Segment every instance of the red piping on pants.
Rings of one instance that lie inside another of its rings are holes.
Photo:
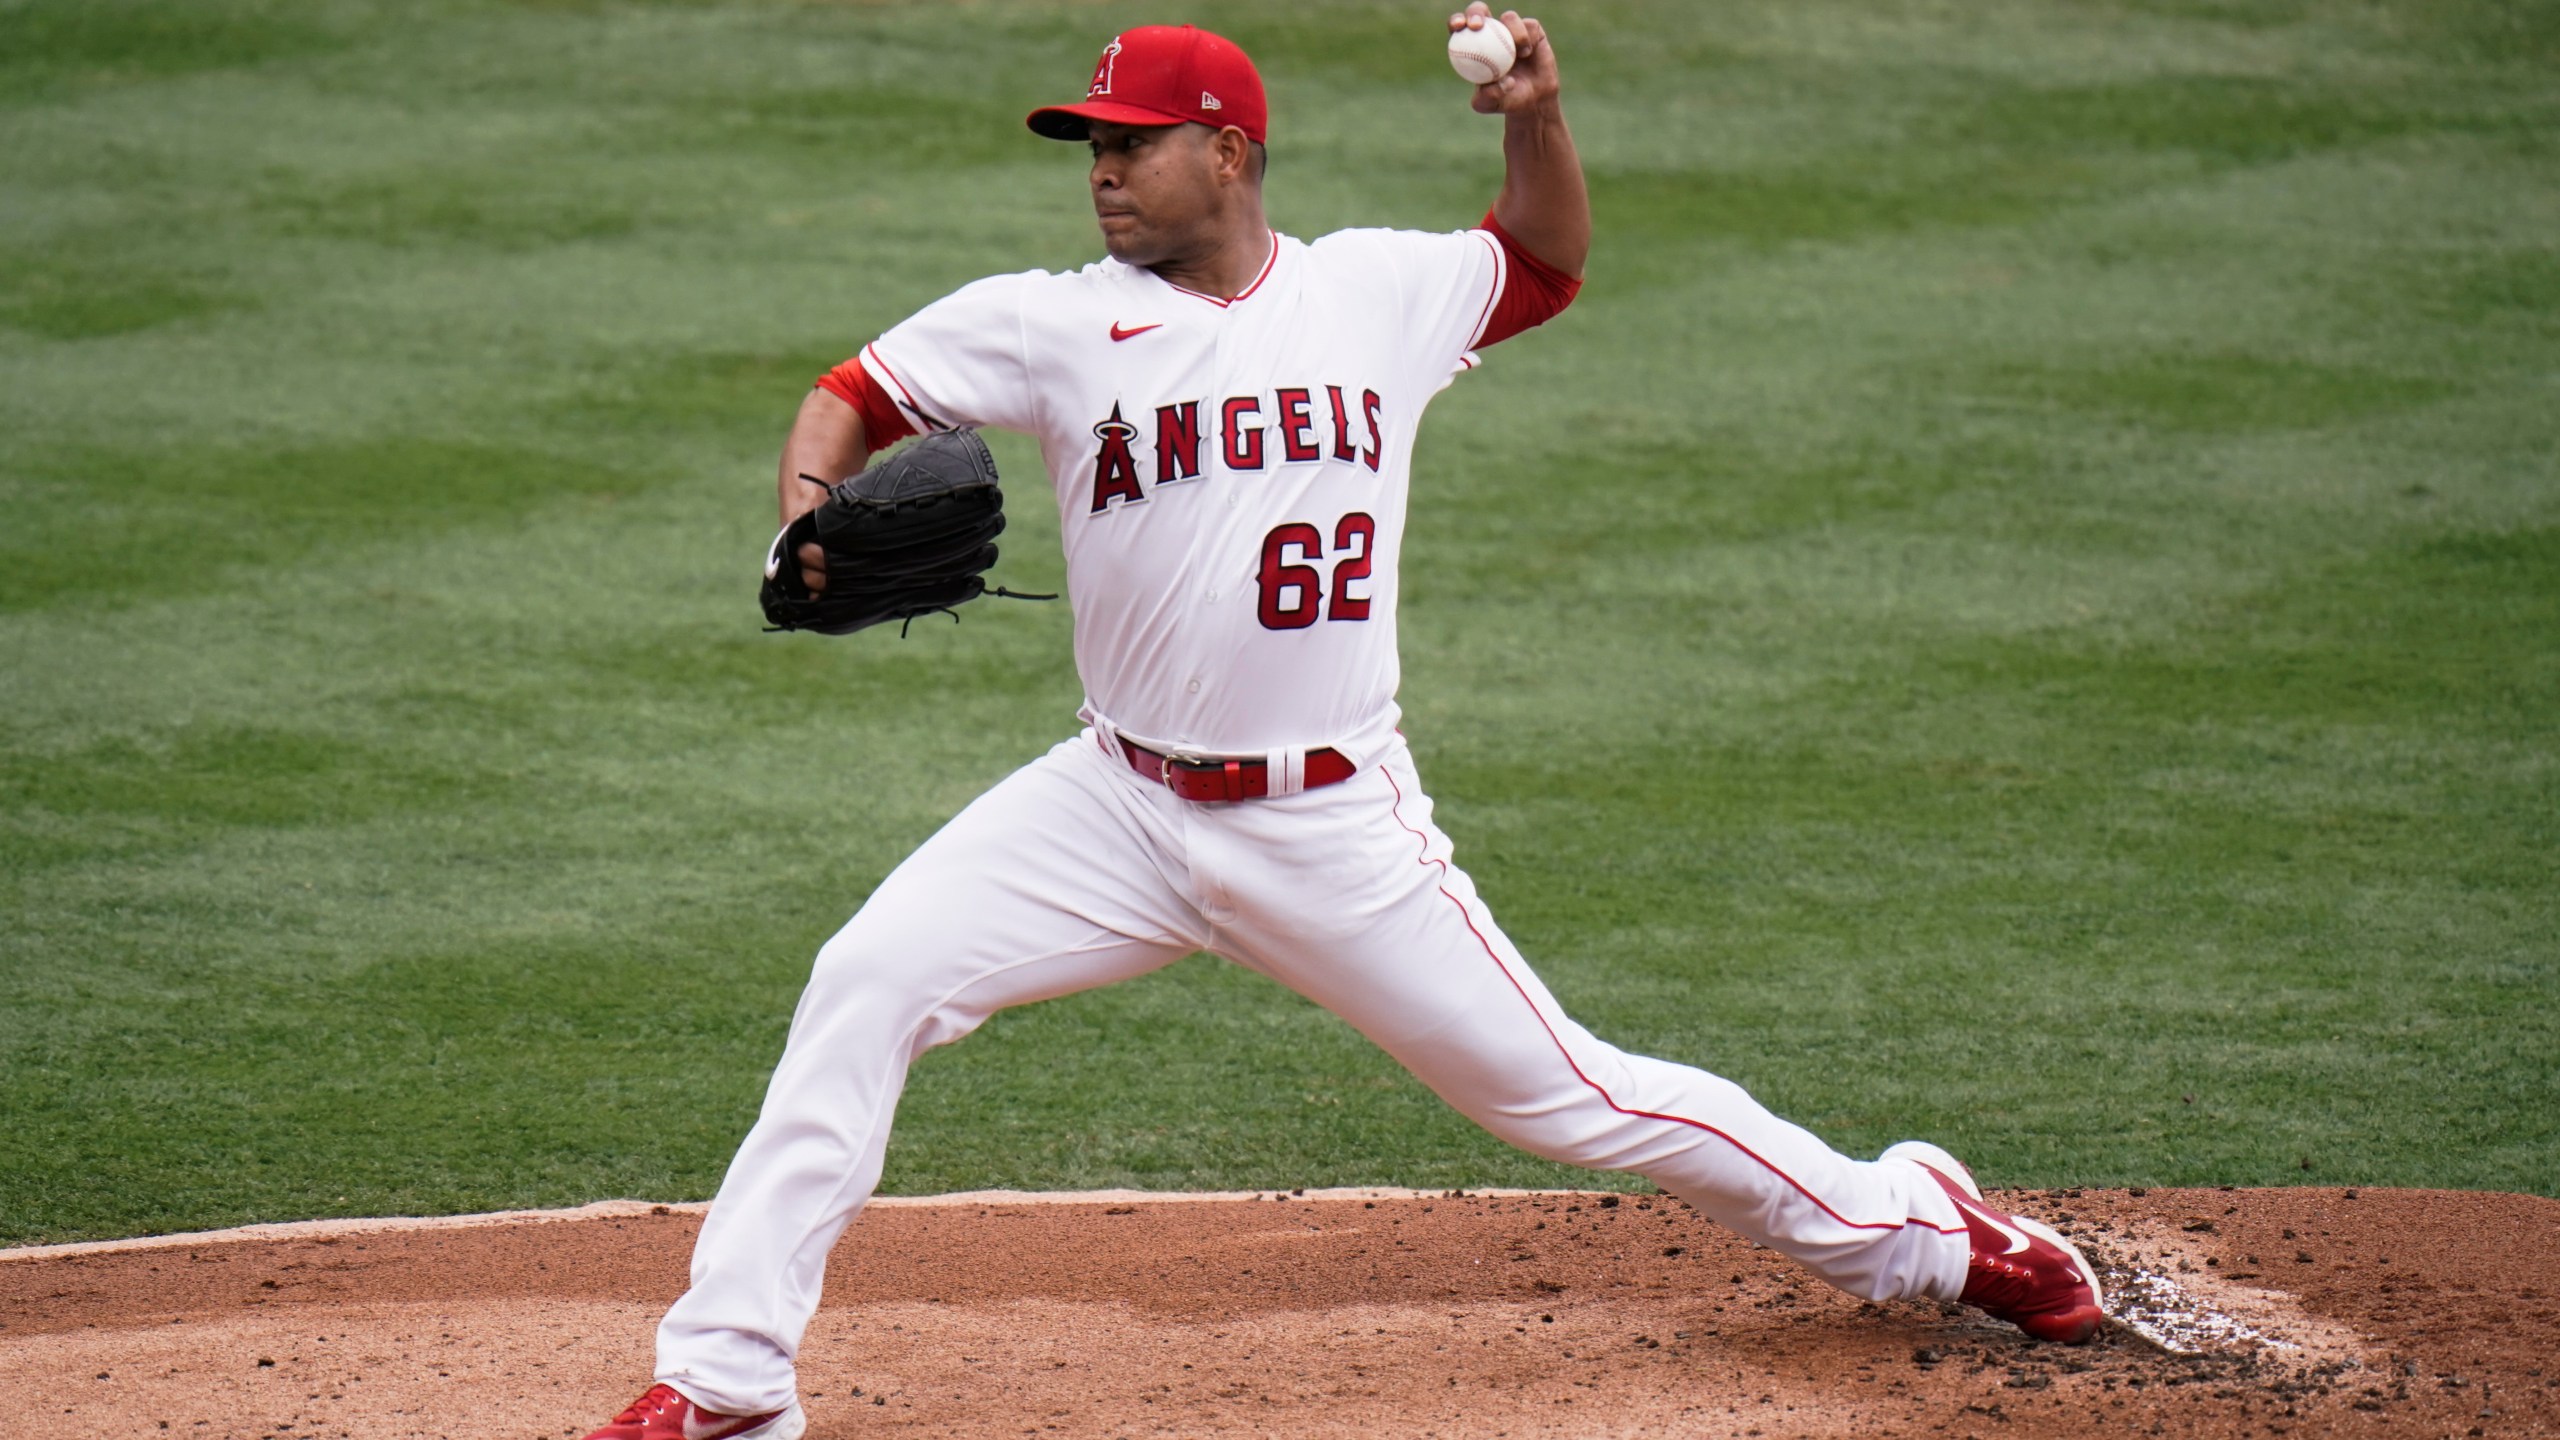
[[[1948,1230],[1915,1217],[1896,1222],[1855,1222],[1847,1219],[1775,1165],[1716,1127],[1687,1117],[1631,1109],[1618,1103],[1604,1088],[1582,1071],[1535,1003],[1476,926],[1464,903],[1446,887],[1447,862],[1428,856],[1428,838],[1404,821],[1401,815],[1402,793],[1390,770],[1381,765],[1380,771],[1397,795],[1390,812],[1397,824],[1422,842],[1423,852],[1416,863],[1441,867],[1440,893],[1459,909],[1463,923],[1525,1003],[1578,1080],[1593,1091],[1616,1113],[1688,1126],[1715,1136],[1784,1182],[1842,1226],[1855,1229],[1896,1230],[1915,1224],[1944,1235],[1969,1234],[1966,1228]]]

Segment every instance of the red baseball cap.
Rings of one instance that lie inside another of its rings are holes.
[[[1218,128],[1234,126],[1257,144],[1266,140],[1267,105],[1262,82],[1250,58],[1233,41],[1190,25],[1138,27],[1118,34],[1101,52],[1084,103],[1035,109],[1025,120],[1031,131],[1049,138],[1079,142],[1087,137],[1087,120],[1145,126],[1195,122]]]

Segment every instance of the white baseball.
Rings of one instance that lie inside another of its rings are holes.
[[[1510,30],[1498,19],[1489,21],[1480,28],[1455,30],[1451,33],[1448,45],[1450,62],[1457,73],[1471,84],[1482,85],[1498,80],[1510,72],[1516,60],[1516,45]]]

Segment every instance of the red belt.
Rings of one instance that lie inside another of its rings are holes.
[[[1163,755],[1122,738],[1120,745],[1133,769],[1143,777],[1162,784],[1182,799],[1198,802],[1233,801],[1266,797],[1270,792],[1269,764],[1261,759],[1199,759]],[[1310,790],[1337,783],[1356,773],[1356,764],[1336,750],[1325,748],[1310,751],[1305,755],[1303,789]]]

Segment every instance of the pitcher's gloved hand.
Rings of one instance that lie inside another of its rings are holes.
[[[760,600],[771,627],[835,635],[954,608],[990,591],[983,574],[999,558],[994,539],[1005,527],[1001,492],[992,456],[974,431],[930,433],[831,488],[828,500],[784,527],[768,552]],[[824,556],[825,584],[814,590],[803,577],[800,551],[812,543]],[[1018,598],[1052,599],[996,589],[992,592]]]

